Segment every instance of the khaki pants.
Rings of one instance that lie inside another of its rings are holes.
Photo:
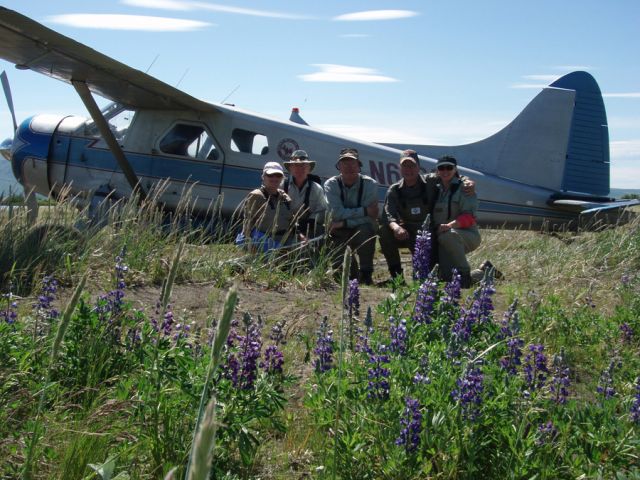
[[[447,232],[438,234],[439,262],[439,274],[442,279],[446,281],[451,281],[451,272],[454,267],[460,275],[469,275],[471,271],[466,254],[474,250],[480,245],[481,239],[478,229],[473,228],[468,229],[453,229]]]
[[[373,272],[373,260],[375,252],[375,240],[376,238],[374,226],[370,223],[365,223],[352,228],[343,228],[335,230],[331,233],[329,237],[333,258],[333,268],[340,272],[345,250],[347,246],[351,247],[353,252],[350,275],[351,279],[358,278],[358,271]],[[360,267],[358,270],[358,262],[356,259],[356,254],[359,260]]]

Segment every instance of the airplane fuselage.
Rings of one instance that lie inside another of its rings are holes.
[[[363,160],[363,172],[379,182],[379,200],[383,201],[388,186],[400,179],[399,153],[396,149],[321,132],[306,126],[269,119],[224,106],[224,112],[206,114],[190,111],[169,111],[143,110],[128,113],[131,117],[128,127],[117,135],[120,145],[144,188],[148,190],[169,179],[159,200],[168,208],[175,209],[185,195],[189,195],[196,213],[207,211],[219,196],[223,195],[222,212],[230,215],[249,191],[259,186],[262,167],[268,161],[282,162],[295,149],[304,148],[316,162],[315,173],[325,179],[336,174],[335,165],[339,150],[347,146],[358,148]],[[116,198],[130,196],[131,189],[111,152],[104,141],[83,117],[39,115],[26,120],[18,128],[12,154],[14,174],[24,185],[33,187],[43,195],[58,194],[66,187],[82,201],[90,201],[93,191],[115,191]],[[546,205],[553,191],[490,175],[461,166],[460,171],[475,180],[479,199],[478,221],[481,225],[537,228],[544,224],[557,225],[577,220],[577,214]],[[435,167],[435,160],[422,157],[422,168],[430,172]],[[215,154],[204,156],[199,151],[207,141]]]

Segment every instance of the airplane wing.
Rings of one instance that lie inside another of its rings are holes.
[[[555,199],[550,201],[549,204],[558,207],[577,211],[582,215],[586,215],[630,207],[640,205],[640,200],[636,199],[605,202],[597,202],[574,199]]]
[[[29,69],[68,83],[74,80],[85,82],[91,91],[105,98],[135,108],[164,109],[190,109],[200,111],[217,111],[215,106],[195,98],[151,76],[108,57],[82,44],[60,34],[14,11],[0,7],[0,57],[16,65],[17,69]]]

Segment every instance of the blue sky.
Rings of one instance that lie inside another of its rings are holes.
[[[516,0],[400,1],[356,0],[334,1],[251,0],[222,3],[174,0],[32,1],[3,1],[4,5],[122,62],[144,71],[201,99],[218,102],[224,99],[242,108],[282,119],[288,118],[292,106],[298,106],[307,122],[322,129],[372,141],[441,144],[448,145],[466,143],[484,138],[508,124],[543,87],[565,73],[576,69],[587,70],[596,78],[605,97],[611,144],[611,187],[640,189],[640,34],[640,1],[544,0],[529,2]],[[2,60],[0,67],[8,72],[18,119],[37,113],[87,114],[73,87],[28,71],[18,71]],[[11,121],[4,101],[0,101],[0,138],[11,137]]]

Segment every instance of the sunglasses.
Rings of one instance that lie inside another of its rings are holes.
[[[444,171],[444,170],[449,171],[453,170],[455,167],[452,165],[440,165],[436,168],[439,170]]]
[[[265,176],[269,178],[278,177],[282,178],[284,176],[281,174],[277,173],[273,173],[271,174],[265,174]]]

